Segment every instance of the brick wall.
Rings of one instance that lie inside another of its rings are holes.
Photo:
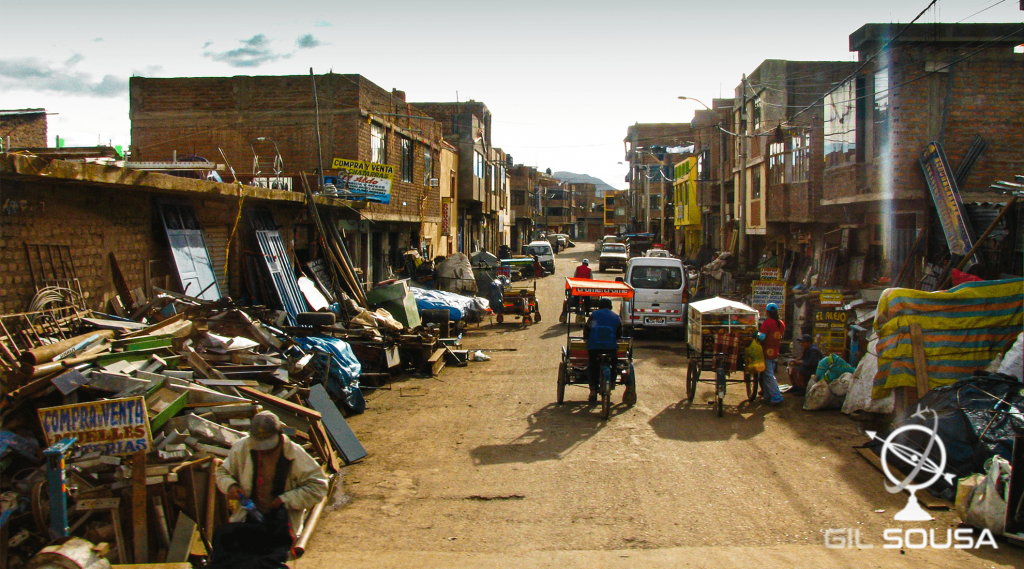
[[[221,149],[238,173],[252,173],[253,151],[250,142],[263,136],[275,142],[284,162],[284,176],[312,172],[318,167],[315,111],[310,78],[305,76],[241,77],[218,78],[179,78],[157,79],[133,77],[130,82],[130,114],[132,121],[132,146],[136,160],[170,160],[174,154],[198,154],[216,162],[222,162]],[[428,194],[426,216],[436,222],[440,214],[439,190],[424,185],[424,144],[433,148],[435,165],[439,160],[441,126],[413,108],[399,91],[388,92],[359,75],[328,74],[316,77],[317,95],[320,104],[322,156],[328,174],[332,157],[370,160],[370,120],[384,126],[387,134],[387,162],[397,167],[390,205],[371,204],[365,214],[394,220],[419,221],[419,199]],[[401,182],[401,135],[414,140],[412,183]],[[269,170],[275,148],[267,142],[254,142],[263,171]]]
[[[30,114],[0,115],[0,138],[5,149],[14,148],[37,147],[47,147],[47,121],[45,111]]]

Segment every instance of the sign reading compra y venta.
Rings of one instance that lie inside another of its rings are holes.
[[[39,409],[38,413],[48,445],[52,445],[67,437],[77,437],[77,444],[86,452],[99,452],[105,455],[125,455],[147,450],[153,445],[145,399],[140,396],[136,397],[100,401]]]
[[[389,165],[338,158],[334,158],[331,165],[331,169],[339,171],[337,177],[333,181],[340,197],[349,197],[374,201],[386,204],[390,203],[392,181],[394,174],[394,167]]]

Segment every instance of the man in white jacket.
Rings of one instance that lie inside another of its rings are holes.
[[[229,527],[219,528],[214,540],[213,567],[282,567],[295,535],[300,531],[306,511],[321,501],[327,492],[327,479],[318,463],[283,433],[283,426],[277,416],[264,410],[252,418],[249,435],[237,441],[224,461],[216,470],[216,485],[229,499],[241,501],[244,507],[237,508],[231,517]]]

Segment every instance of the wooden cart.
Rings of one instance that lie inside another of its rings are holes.
[[[719,417],[723,415],[723,401],[728,383],[745,383],[749,402],[756,397],[759,383],[757,375],[744,373],[742,354],[736,360],[736,368],[726,367],[723,377],[719,377],[716,362],[719,353],[716,349],[716,340],[724,339],[736,343],[739,348],[745,347],[757,333],[758,312],[747,305],[719,297],[689,303],[687,351],[689,362],[686,378],[686,392],[688,400],[692,403],[698,383],[709,383],[716,386],[716,406]]]

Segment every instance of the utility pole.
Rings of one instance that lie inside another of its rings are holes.
[[[650,171],[649,167],[645,167],[644,184],[644,210],[645,230],[646,234],[650,232],[650,177]]]
[[[719,147],[719,193],[720,215],[720,250],[724,251],[726,247],[726,238],[725,240],[727,218],[725,205],[726,205],[725,177],[727,173],[725,170],[726,158],[726,143],[725,134],[720,120],[718,125]]]
[[[739,133],[740,137],[740,151],[738,156],[739,166],[739,187],[737,193],[739,200],[737,212],[738,228],[738,253],[739,265],[742,270],[746,270],[746,218],[745,214],[746,204],[746,186],[747,174],[746,169],[747,145],[748,137],[747,130],[749,123],[747,116],[746,77],[744,72],[741,82],[741,89],[742,93],[741,100],[740,125]]]

